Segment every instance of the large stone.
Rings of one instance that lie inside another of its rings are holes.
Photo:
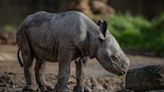
[[[149,91],[154,90],[163,90],[164,88],[164,65],[152,65],[150,66],[144,66],[146,67],[130,70],[128,72],[126,78],[126,83],[125,87],[128,89],[131,89],[136,91],[139,92]]]

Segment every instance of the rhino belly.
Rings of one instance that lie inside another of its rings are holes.
[[[35,39],[33,39],[32,44],[32,48],[37,57],[39,57],[39,58],[47,61],[56,62],[57,60],[58,50],[58,46],[56,45],[58,45],[56,41],[54,40],[48,39],[50,40],[45,40],[46,38],[46,36],[44,36],[43,41],[40,37],[41,40],[40,40],[35,37]]]
[[[47,48],[49,47],[46,48],[38,46],[35,46],[34,49],[34,51],[37,57],[43,60],[53,62],[57,62],[57,53],[54,52],[52,48]]]

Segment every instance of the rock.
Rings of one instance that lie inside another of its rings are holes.
[[[164,65],[152,65],[150,66],[144,66],[146,67],[130,70],[128,72],[126,78],[126,83],[125,87],[128,89],[130,89],[134,90],[138,92],[148,91],[155,90],[160,90],[164,89]]]

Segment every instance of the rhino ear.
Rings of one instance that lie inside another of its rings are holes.
[[[107,29],[107,22],[102,20],[102,19],[98,21],[97,24],[100,28],[101,33],[105,36],[103,37],[105,37]]]
[[[101,18],[97,23],[97,24],[99,27],[102,23],[103,25],[103,20]]]

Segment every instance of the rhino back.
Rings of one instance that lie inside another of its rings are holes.
[[[43,58],[47,60],[52,60],[56,59],[57,49],[59,49],[59,46],[57,46],[58,43],[58,45],[66,47],[71,50],[75,49],[76,46],[80,46],[83,44],[85,44],[85,41],[87,36],[87,32],[90,30],[95,30],[95,27],[97,27],[90,19],[81,13],[72,11],[68,12],[58,13],[49,13],[42,11],[40,12],[38,12],[27,17],[24,22],[24,25],[27,26],[27,33],[30,40],[32,46],[35,51],[36,54]]]

